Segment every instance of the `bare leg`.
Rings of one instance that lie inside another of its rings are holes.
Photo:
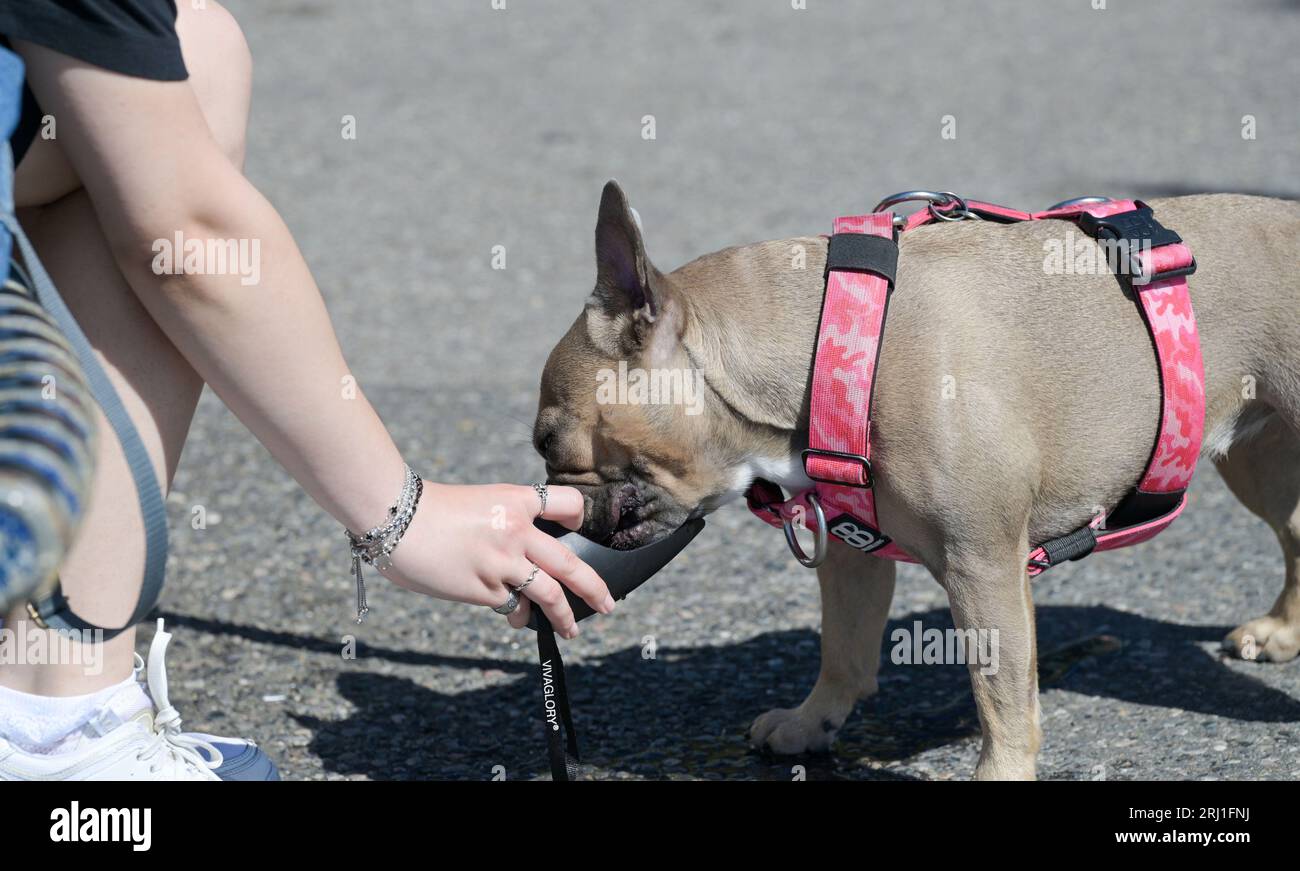
[[[139,431],[161,481],[171,480],[203,384],[147,315],[116,268],[86,194],[80,190],[49,206],[22,210],[20,217],[47,268],[90,340]],[[144,532],[133,484],[119,443],[97,409],[99,438],[94,482],[85,521],[61,571],[63,587],[80,616],[102,625],[121,626],[131,614],[143,574]],[[130,673],[135,633],[131,630],[104,644],[104,670],[92,676],[77,664],[0,666],[0,684],[25,692],[49,695],[84,694],[120,681]],[[23,618],[21,608],[5,622],[11,626]]]
[[[856,703],[875,694],[884,632],[895,587],[895,562],[871,557],[833,541],[826,561],[818,570],[822,604],[821,663],[818,680],[807,699],[797,708],[771,710],[757,718],[749,731],[753,745],[786,755],[828,750]]]
[[[1300,436],[1278,417],[1270,421],[1258,436],[1232,446],[1227,458],[1218,462],[1217,466],[1226,483],[1243,504],[1273,527],[1281,545],[1285,563],[1284,587],[1268,614],[1245,623],[1227,636],[1224,646],[1242,658],[1278,662],[1293,660],[1300,651]]]
[[[18,172],[15,185],[21,220],[57,286],[88,337],[138,429],[160,480],[170,484],[204,383],[153,321],[119,270],[89,198],[55,140],[37,139]],[[116,626],[126,623],[138,595],[144,560],[144,532],[132,482],[121,448],[102,415],[97,413],[100,435],[92,493],[84,523],[61,571],[63,587],[79,616],[101,625]],[[178,28],[192,81],[214,136],[236,163],[242,162],[248,102],[248,71],[231,62],[228,32],[214,32],[211,22],[233,23],[181,5]],[[79,695],[118,683],[131,673],[135,634],[131,629],[103,645],[101,669],[92,674],[81,664],[0,665],[0,684],[24,692],[45,695]],[[27,618],[20,608],[4,620],[11,629]]]

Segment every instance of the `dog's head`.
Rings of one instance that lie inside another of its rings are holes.
[[[603,191],[596,230],[597,280],[583,312],[553,350],[543,372],[533,443],[546,462],[549,481],[578,487],[587,499],[584,535],[623,550],[640,546],[669,533],[689,518],[708,512],[748,484],[738,467],[744,462],[729,433],[727,405],[716,401],[704,363],[693,358],[686,338],[693,321],[686,290],[656,269],[646,255],[639,222],[617,182],[610,181]]]

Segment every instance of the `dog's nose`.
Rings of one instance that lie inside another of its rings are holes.
[[[544,431],[535,431],[533,438],[533,445],[538,454],[545,459],[549,458],[550,449],[554,445],[555,433],[553,429],[549,429]]]

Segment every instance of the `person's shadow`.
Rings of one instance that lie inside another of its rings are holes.
[[[934,747],[972,739],[979,730],[965,665],[911,666],[891,663],[891,633],[921,620],[926,629],[951,627],[947,609],[912,615],[891,623],[886,633],[880,696],[851,715],[831,754],[778,761],[749,750],[745,732],[753,718],[769,708],[797,706],[817,675],[818,636],[810,630],[773,631],[732,646],[660,649],[651,660],[634,647],[568,668],[568,684],[586,765],[605,777],[753,779],[897,779],[901,776],[880,766]],[[494,666],[520,676],[509,683],[461,693],[432,691],[404,678],[359,672],[338,675],[338,689],[357,709],[351,717],[334,721],[295,715],[294,719],[314,732],[311,748],[329,771],[387,779],[526,779],[547,775],[537,666],[523,671],[515,661]],[[1101,607],[1045,606],[1037,609],[1041,687],[1256,722],[1300,722],[1300,702],[1248,675],[1233,671],[1201,644],[1218,641],[1230,627],[1177,625]],[[410,661],[422,655],[396,652],[394,658]],[[493,667],[491,663],[472,661],[465,668]],[[363,658],[385,653],[363,650]]]

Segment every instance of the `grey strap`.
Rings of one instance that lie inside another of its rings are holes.
[[[157,603],[164,583],[167,543],[166,511],[161,486],[142,441],[110,380],[97,359],[89,342],[59,294],[14,215],[5,213],[2,220],[15,240],[31,280],[31,289],[39,302],[58,324],[80,361],[92,393],[121,444],[133,479],[142,514],[146,537],[145,567],[140,595],[133,612],[125,626],[115,629],[96,626],[75,615],[58,585],[50,596],[32,605],[36,613],[49,628],[82,631],[102,631],[106,640],[141,622]]]

